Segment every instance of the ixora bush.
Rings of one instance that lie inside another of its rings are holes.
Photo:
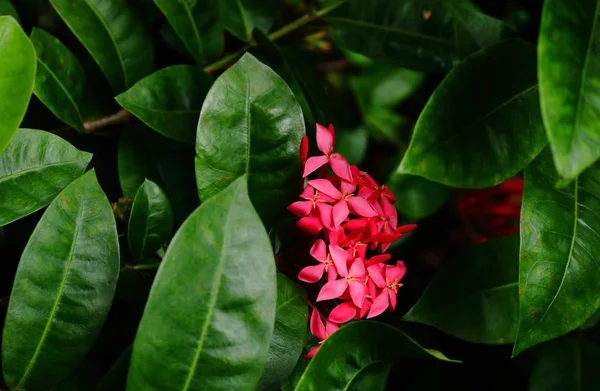
[[[492,389],[599,390],[600,337],[600,86],[597,25],[600,0],[549,0],[538,2],[447,0],[204,0],[0,0],[0,268],[1,390],[178,390],[274,391]]]

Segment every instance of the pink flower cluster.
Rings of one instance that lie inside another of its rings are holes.
[[[379,186],[371,176],[348,163],[340,153],[334,153],[335,134],[332,124],[327,128],[317,124],[316,136],[318,148],[324,155],[308,158],[308,138],[303,139],[300,148],[300,154],[304,178],[318,170],[318,178],[309,180],[299,197],[304,200],[295,202],[287,209],[299,217],[296,225],[304,232],[318,236],[309,252],[316,264],[304,267],[297,276],[300,281],[317,284],[326,274],[326,281],[319,292],[316,302],[338,299],[343,302],[333,308],[323,324],[322,314],[313,306],[310,322],[310,330],[321,342],[338,329],[340,325],[353,319],[372,318],[388,310],[395,310],[396,296],[406,269],[402,260],[393,265],[385,264],[392,256],[388,254],[374,255],[367,259],[367,250],[375,250],[379,245],[383,254],[393,242],[401,238],[403,234],[416,228],[415,224],[398,226],[394,195],[385,185]],[[320,344],[306,356],[311,358],[319,348]],[[328,176],[329,167],[334,174]]]

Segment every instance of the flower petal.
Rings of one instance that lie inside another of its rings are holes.
[[[348,202],[353,213],[363,217],[373,217],[378,216],[378,214],[374,207],[365,199],[361,197],[349,197]]]
[[[339,324],[347,322],[355,317],[357,311],[357,307],[351,302],[345,302],[335,307],[329,314],[328,320]]]
[[[321,345],[319,344],[310,351],[303,357],[306,358],[310,358],[314,357],[314,356],[318,351],[320,349]]]
[[[332,153],[329,158],[329,163],[332,170],[337,176],[344,180],[348,182],[353,182],[352,175],[349,163],[343,158],[341,154],[337,153]]]
[[[301,141],[299,152],[300,159],[303,165],[305,163],[308,157],[309,146],[308,143],[308,137],[304,135]]]
[[[369,218],[360,218],[358,219],[353,219],[343,225],[344,229],[347,231],[354,231],[358,230],[363,229],[367,226],[369,222]]]
[[[328,157],[323,155],[321,156],[309,157],[305,164],[303,172],[303,178],[306,177],[324,165],[329,161]]]
[[[389,221],[389,223],[392,229],[396,229],[397,227],[397,211],[395,207],[392,203],[391,201],[386,198],[382,198],[381,201],[382,208],[384,213],[385,217],[387,217]]]
[[[325,261],[327,257],[327,246],[323,240],[321,239],[317,239],[313,245],[310,250],[310,255],[317,260],[321,261]]]
[[[346,277],[348,274],[347,266],[346,262],[347,262],[348,255],[347,251],[336,245],[330,245],[329,250],[333,261],[336,267],[337,271],[342,277]]]
[[[355,192],[357,186],[356,185],[356,184],[344,181],[341,181],[341,186],[340,184],[341,191],[342,193],[347,194],[351,194]]]
[[[388,290],[389,301],[390,305],[390,309],[391,311],[395,310],[397,299],[396,293],[392,290]]]
[[[385,262],[391,258],[391,254],[383,254],[379,255],[375,255],[365,262],[365,266],[367,267]]]
[[[296,216],[303,217],[307,216],[312,212],[313,208],[313,203],[310,201],[297,201],[288,206],[287,209],[288,210],[296,215]]]
[[[369,319],[379,315],[387,309],[389,305],[389,300],[387,291],[383,291],[374,300],[368,315],[366,319]]]
[[[417,225],[415,224],[408,224],[399,227],[395,229],[395,232],[401,234],[410,232],[417,228]]]
[[[396,201],[396,199],[392,191],[389,188],[385,187],[384,189],[382,185],[383,191],[382,190],[382,195],[384,198],[388,198],[391,202],[395,203]]]
[[[367,292],[366,287],[361,280],[354,280],[349,283],[349,291],[353,302],[356,307],[361,308],[365,300]]]
[[[384,276],[384,272],[383,264],[378,264],[376,265],[370,266],[367,268],[369,275],[370,279],[376,284],[376,286],[382,289],[386,287],[387,285]]]
[[[329,230],[325,232],[326,237],[329,242],[334,245],[339,245],[345,241],[346,240],[346,236],[343,227],[339,227],[335,230],[329,231]]]
[[[333,223],[332,208],[333,210],[332,206],[322,203],[318,203],[317,205],[317,209],[319,213],[319,217],[321,222],[326,229],[330,230],[334,230],[336,229]]]
[[[348,275],[354,278],[359,278],[363,277],[366,273],[366,272],[363,260],[360,258],[356,258],[353,262],[349,272]]]
[[[336,280],[339,274],[335,265],[331,264],[330,264],[327,269],[327,281],[330,282]]]
[[[358,310],[356,315],[354,319],[357,320],[359,320],[363,318],[371,308],[372,307],[372,303],[367,298],[364,302],[362,307]]]
[[[335,227],[339,227],[342,222],[347,218],[349,214],[349,211],[346,200],[340,200],[340,201],[336,203],[333,207],[333,222]]]
[[[304,268],[299,272],[298,277],[299,280],[304,282],[311,283],[315,283],[321,279],[325,269],[325,264],[321,263],[313,266],[308,266]]]
[[[324,340],[326,337],[325,332],[325,328],[321,319],[321,317],[317,309],[313,306],[310,321],[310,332],[320,340]]]
[[[339,329],[339,326],[336,324],[326,319],[325,322],[326,326],[325,327],[325,332],[327,337],[331,336],[331,335]]]
[[[328,154],[332,152],[334,145],[334,133],[329,129],[317,123],[316,126],[316,137],[317,143],[319,150],[325,154]]]
[[[308,185],[312,186],[320,192],[336,199],[341,199],[342,194],[329,180],[325,179],[314,179],[308,181]]]
[[[321,289],[317,298],[317,302],[325,300],[329,300],[337,298],[341,296],[345,291],[348,285],[345,279],[344,278],[333,281],[327,282]]]
[[[310,217],[304,217],[296,222],[296,226],[300,229],[310,234],[316,234],[323,229],[323,225],[320,218],[312,216]]]
[[[396,283],[400,281],[404,276],[406,273],[406,267],[403,261],[398,261],[396,265],[392,266],[388,265],[386,265],[386,269],[385,273],[386,277],[390,283]]]

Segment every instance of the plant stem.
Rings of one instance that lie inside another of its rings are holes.
[[[115,113],[106,117],[84,123],[85,133],[89,134],[95,132],[95,131],[108,126],[120,124],[124,124],[128,122],[131,116],[131,114],[125,110],[121,109]]]
[[[160,262],[156,262],[158,263],[147,264],[133,265],[127,265],[120,270],[122,271],[127,269],[132,270],[151,270],[159,268]]]

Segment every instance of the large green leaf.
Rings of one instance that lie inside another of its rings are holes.
[[[519,311],[518,280],[519,237],[515,235],[493,239],[485,243],[469,249],[452,260],[437,273],[413,308],[404,316],[405,320],[427,324],[438,328],[447,333],[470,342],[490,344],[500,344],[513,342],[517,331]]]
[[[165,136],[184,143],[194,144],[198,120],[204,99],[212,83],[211,77],[199,68],[186,65],[178,65],[164,68],[139,81],[130,89],[116,97],[119,104],[143,121],[147,125]]]
[[[392,364],[384,362],[382,363],[378,362],[370,365],[361,370],[354,378],[348,386],[346,391],[363,391],[367,390],[372,391],[384,391]]]
[[[308,307],[301,291],[297,285],[282,274],[277,273],[277,304],[275,320],[275,324],[263,373],[257,388],[258,391],[278,390],[279,388],[294,369],[302,352],[307,332],[307,321]]]
[[[0,15],[7,15],[11,16],[18,22],[20,22],[18,13],[17,12],[10,0],[0,0]]]
[[[276,1],[272,0],[220,0],[219,5],[221,8],[221,13],[225,27],[228,31],[241,40],[247,42],[252,41],[252,33],[255,28],[267,33],[273,23],[277,9]]]
[[[39,28],[34,28],[31,34],[31,38],[37,53],[38,65],[34,88],[34,93],[59,119],[80,132],[84,131],[81,112],[79,105],[84,95],[85,79],[85,73],[80,63],[67,47],[50,34]]]
[[[311,360],[295,387],[295,391],[330,390],[346,390],[361,372],[378,363],[390,363],[396,360],[411,358],[418,358],[439,359],[449,361],[441,352],[425,349],[403,332],[387,324],[371,321],[358,321],[344,326],[327,338],[317,353]]]
[[[132,257],[136,261],[141,260],[155,253],[162,245],[167,244],[173,230],[173,215],[170,202],[167,196],[159,186],[150,180],[145,180],[138,190],[134,199],[131,211],[128,228],[128,242]]]
[[[51,204],[37,225],[21,257],[14,283],[3,333],[2,354],[3,369],[5,380],[12,389],[47,389],[67,378],[91,347],[102,326],[111,306],[119,271],[119,249],[116,226],[111,207],[96,179],[95,172],[91,171],[69,185]]]
[[[497,42],[508,34],[508,30],[502,22],[482,13],[467,0],[409,0],[394,2],[387,0],[351,0],[327,19],[334,27],[334,36],[339,45],[345,48],[379,60],[392,62],[404,67],[427,71],[448,71],[458,62],[460,56]]]
[[[537,359],[529,380],[529,391],[564,391],[568,390],[587,391],[595,391],[600,389],[600,378],[597,373],[600,360],[600,347],[594,342],[587,340],[580,340],[564,337],[543,345],[537,355]]]
[[[276,286],[275,263],[267,234],[248,197],[246,179],[242,176],[213,198],[203,203],[185,222],[172,240],[155,279],[134,344],[128,379],[128,390],[190,391],[195,390],[255,390],[263,369],[274,325],[276,302]],[[167,357],[170,365],[164,365]]]
[[[153,0],[165,15],[170,24],[177,35],[183,42],[190,53],[199,64],[219,57],[223,50],[224,46],[224,33],[223,26],[219,11],[218,0]]]
[[[401,214],[409,219],[418,220],[424,219],[439,210],[450,198],[451,192],[448,187],[421,177],[416,176],[393,173],[387,182],[387,185],[396,197],[397,201],[394,205]]]
[[[598,125],[600,118],[600,54],[597,48],[600,43],[600,29],[597,24],[600,17],[600,0],[572,0],[567,2],[559,0],[546,0],[544,6],[538,48],[540,96],[543,117],[558,173],[563,178],[570,181],[592,164],[600,157],[600,129]]]
[[[102,70],[115,92],[121,92],[129,88],[137,81],[150,73],[153,65],[153,49],[152,42],[142,23],[125,1],[119,0],[50,0],[50,2],[67,25],[86,48]]]
[[[55,197],[61,191],[70,183],[83,174],[92,156],[88,153],[80,151],[64,140],[50,133],[38,130],[20,129],[8,145],[4,153],[0,155],[0,211],[0,226],[4,225],[30,214],[48,205]]]
[[[236,64],[217,79],[206,98],[199,120],[196,147],[196,178],[200,198],[203,202],[216,194],[240,176],[247,175],[250,197],[259,214],[267,226],[275,222],[285,211],[285,207],[295,199],[300,178],[300,161],[298,157],[298,150],[305,131],[301,108],[296,101],[291,90],[278,75],[251,55],[246,53]]]
[[[584,324],[600,307],[600,248],[599,244],[600,218],[597,212],[600,208],[600,167],[596,165],[583,172],[574,182],[564,189],[555,189],[556,173],[549,150],[545,150],[525,171],[523,202],[521,217],[521,242],[519,274],[520,324],[513,354],[518,354],[530,346],[558,337]]]
[[[4,150],[20,125],[27,109],[33,88],[36,70],[36,56],[34,47],[15,19],[10,16],[0,16],[0,155]]]
[[[502,182],[515,175],[534,159],[547,142],[539,107],[537,87],[535,47],[523,41],[511,39],[475,53],[450,72],[433,94],[420,116],[408,149],[397,172],[421,176],[434,181],[455,187],[476,188],[490,187]]]

